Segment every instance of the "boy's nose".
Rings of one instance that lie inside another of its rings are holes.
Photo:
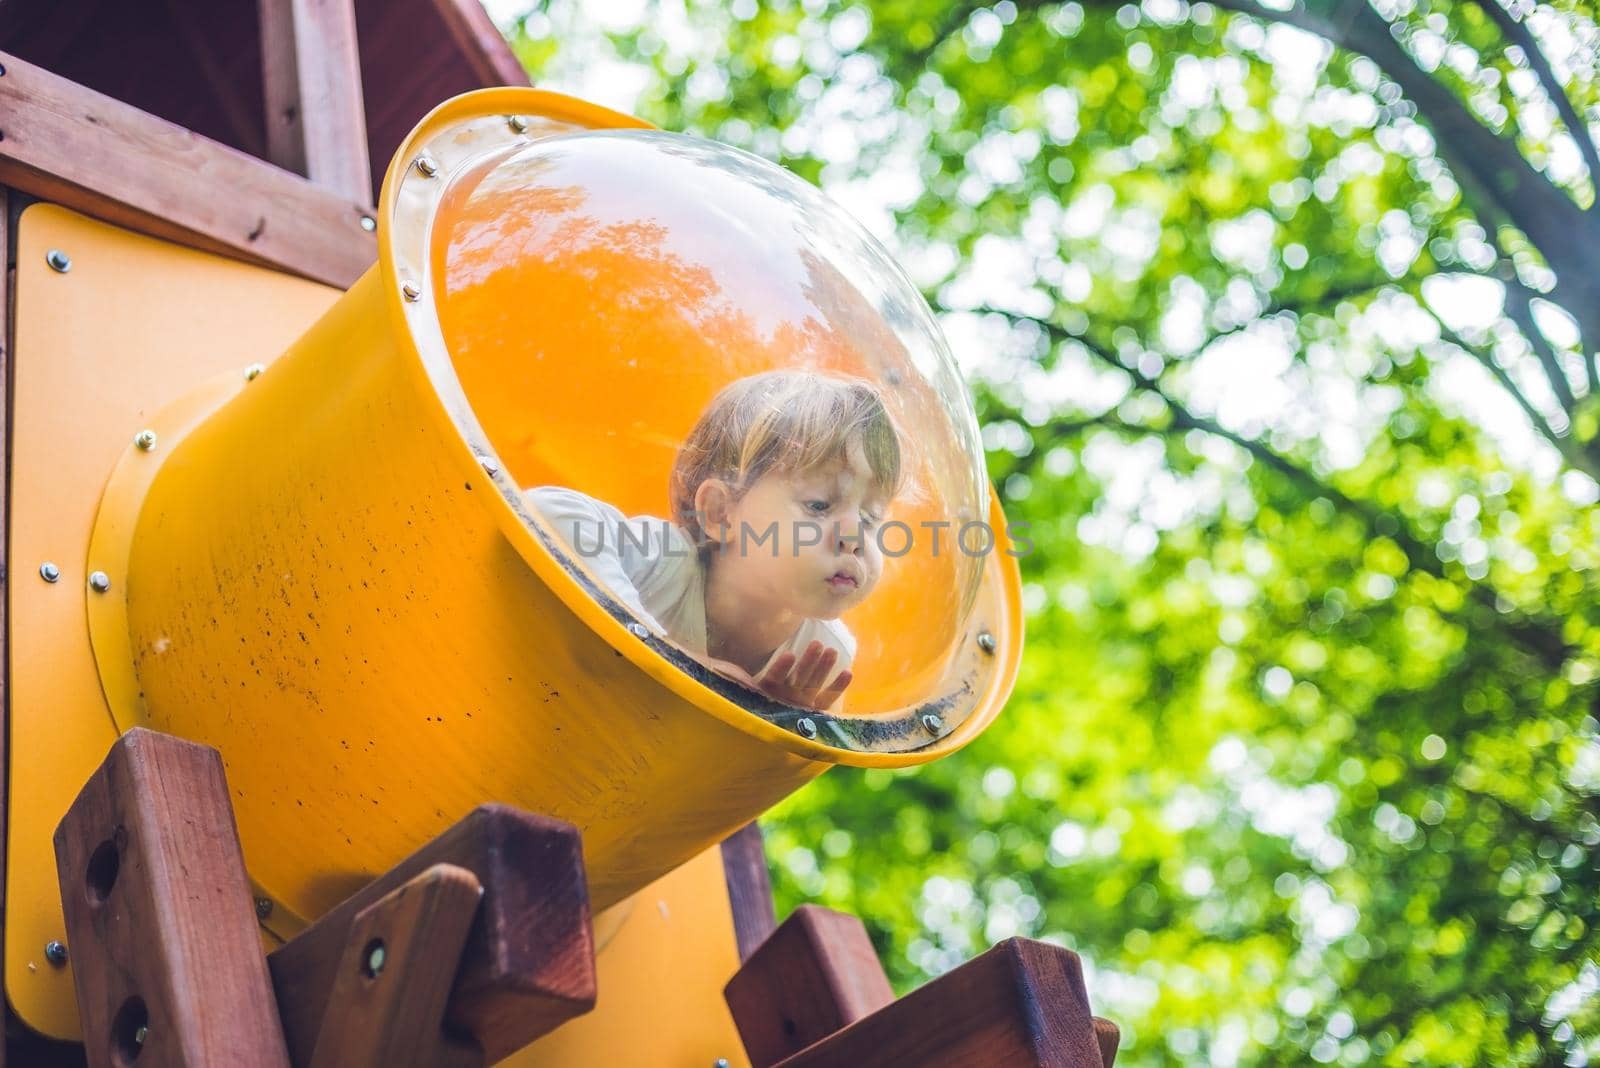
[[[835,551],[860,556],[864,549],[864,533],[860,520],[856,520],[848,523],[842,522],[835,522]]]

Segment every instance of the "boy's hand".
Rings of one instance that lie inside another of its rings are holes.
[[[755,682],[756,687],[771,698],[795,706],[826,710],[840,698],[852,679],[850,670],[841,671],[829,686],[823,687],[838,660],[838,651],[813,640],[798,659],[790,651],[780,655]]]

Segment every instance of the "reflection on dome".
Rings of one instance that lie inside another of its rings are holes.
[[[652,552],[699,551],[672,499],[672,474],[684,442],[723,391],[769,371],[814,371],[822,384],[779,404],[854,381],[863,383],[895,429],[900,486],[871,536],[885,549],[877,586],[837,618],[855,645],[845,706],[851,715],[887,712],[936,698],[983,577],[982,538],[956,542],[963,526],[988,520],[988,494],[975,418],[950,354],[925,302],[877,242],[808,183],[757,157],[710,142],[653,131],[608,131],[549,138],[478,163],[453,178],[435,217],[431,273],[443,336],[475,414],[516,483],[596,505],[583,514],[628,522],[655,519]],[[835,464],[839,500],[870,480],[871,464],[850,465],[847,433]],[[704,654],[672,624],[652,619],[689,651]],[[592,553],[574,552],[579,564],[606,581]],[[850,519],[869,511],[864,491],[851,500]],[[639,598],[618,597],[638,614]]]

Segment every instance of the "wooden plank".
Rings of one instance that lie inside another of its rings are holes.
[[[263,75],[264,104],[269,158],[279,166],[295,172],[349,200],[368,203],[372,186],[353,0],[260,0],[258,4]]]
[[[401,1064],[429,1065],[438,1068],[472,1068],[484,1062],[475,1044],[455,1040],[444,1033],[443,1015],[465,942],[482,894],[480,881],[464,868],[436,864],[360,912],[352,924],[309,1068],[386,1068]]]
[[[482,85],[529,86],[531,82],[525,70],[479,0],[434,0],[434,5],[475,76]]]
[[[309,181],[66,80],[0,52],[0,115],[5,115],[0,149],[0,183],[131,229],[346,288],[376,260],[376,238],[362,228],[362,217],[370,217],[365,195],[358,201],[337,195]]]
[[[802,905],[752,954],[723,991],[753,1068],[767,1068],[890,1004],[895,996],[860,918],[812,905]]]
[[[757,822],[752,822],[722,841],[721,852],[735,930],[736,942],[741,961],[748,960],[758,947],[770,937],[777,928],[769,871],[764,852],[762,834]]]
[[[780,1063],[783,1068],[898,1068],[905,1065],[942,1068],[1100,1068],[1102,1060],[1077,955],[1061,947],[1015,937]]]
[[[124,1066],[136,1057],[152,1064],[199,1067],[217,1065],[287,1068],[289,1061],[276,1010],[220,757],[214,749],[140,728],[120,737],[59,824],[54,839],[76,993],[90,1066]]]
[[[1099,1047],[1103,1068],[1113,1068],[1116,1054],[1120,1041],[1120,1030],[1114,1023],[1103,1018],[1094,1017],[1092,1023],[1096,1040]]]
[[[334,986],[348,933],[361,911],[435,864],[453,864],[474,873],[485,889],[477,917],[469,936],[446,1015],[447,1026],[474,1037],[489,1064],[500,1060],[561,1023],[592,1008],[595,1000],[594,948],[580,838],[571,825],[501,805],[482,805],[385,875],[346,900],[268,958],[283,1024],[295,1064],[306,1063],[322,1026],[328,993]]]

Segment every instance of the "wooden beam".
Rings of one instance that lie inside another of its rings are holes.
[[[322,1025],[351,929],[362,911],[437,863],[454,865],[472,872],[485,888],[481,904],[462,956],[446,1015],[447,1025],[474,1038],[488,1063],[499,1061],[555,1027],[593,1007],[596,992],[593,941],[579,834],[571,825],[501,805],[482,805],[392,870],[346,900],[268,958],[285,1032],[295,1064],[307,1063]]]
[[[361,222],[372,217],[365,194],[359,200],[340,196],[294,175],[0,52],[0,183],[120,226],[247,261],[277,268],[343,288],[350,285],[376,260],[376,241]]]
[[[895,996],[860,918],[816,906],[802,905],[755,951],[725,988],[725,997],[753,1068],[767,1068],[890,1004]]]
[[[1078,956],[1062,947],[1015,937],[779,1063],[782,1068],[897,1068],[904,1065],[944,1068],[1103,1068],[1102,1047],[1094,1026]]]
[[[258,0],[265,114],[269,158],[279,166],[302,175],[346,199],[368,204],[372,188],[353,0]]]
[[[120,738],[64,816],[54,836],[73,978],[91,1068],[119,1068],[136,1060],[181,1068],[229,1065],[245,1068],[289,1068],[288,1054],[280,1027],[220,756],[214,749],[136,727]]]
[[[442,1026],[446,1002],[482,892],[478,878],[463,868],[442,864],[428,869],[360,912],[352,924],[309,1068],[383,1068],[404,1064],[428,1065],[434,1068],[478,1068],[484,1061],[476,1045],[447,1037]]]
[[[751,822],[723,841],[721,851],[740,960],[745,961],[771,936],[777,927],[769,872],[765,856],[762,834],[757,823]]]
[[[503,85],[514,86],[527,86],[531,84],[529,76],[485,10],[480,0],[434,0],[435,6],[476,77],[485,86]]]

